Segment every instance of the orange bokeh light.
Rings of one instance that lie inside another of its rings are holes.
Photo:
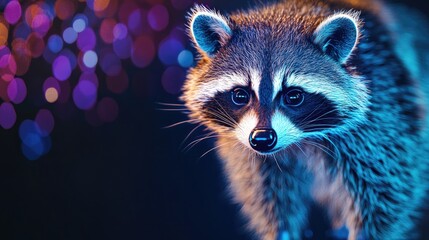
[[[100,12],[98,11],[104,11],[108,6],[110,2],[110,0],[94,0],[94,11]]]
[[[58,93],[57,89],[53,88],[55,87],[52,87],[48,88],[45,92],[45,100],[46,98],[47,102],[52,103],[56,102],[58,99]]]

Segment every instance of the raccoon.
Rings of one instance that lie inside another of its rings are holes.
[[[412,238],[416,222],[421,214],[428,184],[429,131],[426,106],[428,101],[429,37],[427,24],[418,14],[377,1],[361,0],[285,0],[225,16],[201,6],[194,6],[189,18],[189,34],[199,54],[197,65],[189,70],[181,98],[190,112],[190,118],[203,124],[217,135],[216,149],[222,162],[232,197],[239,204],[251,230],[257,239],[300,239],[307,220],[308,206],[314,202],[327,208],[333,227],[347,226],[349,232],[348,239],[408,239]]]

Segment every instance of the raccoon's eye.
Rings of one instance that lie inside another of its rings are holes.
[[[232,100],[235,105],[240,105],[238,106],[246,105],[249,101],[250,100],[250,96],[249,94],[245,89],[241,88],[235,88],[232,92]]]
[[[302,90],[298,89],[290,89],[292,90],[288,90],[283,96],[283,104],[287,105],[288,106],[298,106],[302,104],[304,100],[304,95]]]

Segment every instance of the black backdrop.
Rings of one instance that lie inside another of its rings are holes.
[[[132,87],[124,94],[116,98],[121,108],[117,121],[98,127],[92,127],[84,121],[83,115],[78,115],[72,119],[57,121],[52,137],[53,147],[47,155],[36,161],[30,161],[24,158],[20,150],[20,141],[15,131],[0,131],[0,239],[205,239],[250,239],[251,237],[245,230],[243,221],[238,214],[239,207],[231,203],[225,192],[225,185],[219,164],[213,152],[200,159],[201,155],[213,146],[213,141],[205,141],[189,151],[183,151],[182,141],[193,127],[189,124],[167,129],[163,127],[187,118],[179,113],[158,111],[156,102],[177,102],[177,96],[162,94],[161,85],[155,81],[143,86],[154,91],[143,96],[133,93]],[[310,219],[310,228],[313,232],[314,240],[326,238],[329,224],[321,209],[313,209]],[[215,1],[212,6],[226,11],[248,6],[250,1]],[[403,2],[419,9],[429,16],[429,10],[423,1],[412,0]],[[425,217],[419,229],[424,239],[429,239],[429,218]],[[155,73],[161,69],[155,63],[151,68],[143,71]],[[35,60],[30,68],[36,71],[40,68]],[[137,72],[142,70],[130,67],[129,71]],[[197,131],[193,138],[202,133]]]

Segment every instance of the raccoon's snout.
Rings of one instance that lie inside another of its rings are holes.
[[[274,129],[268,128],[255,128],[250,134],[249,138],[249,142],[252,148],[257,151],[262,152],[267,152],[273,149],[275,146],[277,142],[277,135]]]

